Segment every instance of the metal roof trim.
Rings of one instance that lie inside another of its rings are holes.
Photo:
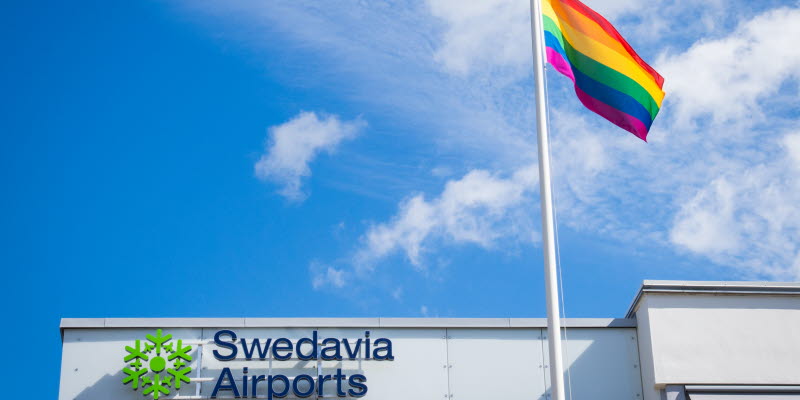
[[[702,294],[725,295],[783,295],[796,296],[800,295],[800,282],[734,281],[677,281],[645,280],[633,300],[625,317],[630,319],[635,318],[635,314],[643,295],[652,293],[673,294]]]

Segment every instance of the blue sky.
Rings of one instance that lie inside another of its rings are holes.
[[[18,361],[46,376],[40,395],[57,395],[60,342],[58,324],[61,317],[291,316],[544,317],[528,8],[525,0],[455,1],[174,1],[128,2],[21,2],[0,15],[4,54],[0,115],[3,222],[0,226],[7,320],[24,329],[31,357]],[[622,317],[642,279],[736,280],[741,279],[794,280],[800,276],[800,143],[798,91],[800,6],[795,1],[669,1],[599,0],[586,2],[610,18],[666,79],[667,100],[646,144],[581,108],[565,78],[550,72],[554,169],[567,316],[573,317]]]

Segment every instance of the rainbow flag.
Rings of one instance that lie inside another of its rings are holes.
[[[547,61],[557,70],[573,81],[576,93],[581,102],[589,109],[645,141],[652,123],[659,111],[664,97],[663,86],[664,79],[638,55],[611,24],[602,16],[577,0],[543,0],[542,5]]]

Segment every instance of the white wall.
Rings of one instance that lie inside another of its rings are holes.
[[[323,362],[322,366],[325,374],[340,368],[350,373],[357,371],[366,375],[369,390],[365,400],[440,400],[444,398],[460,400],[512,399],[545,400],[549,376],[543,328],[433,328],[318,328],[320,337],[359,338],[369,329],[372,338],[385,337],[392,339],[395,361],[361,361]],[[639,373],[636,333],[634,328],[569,328],[564,362],[571,367],[572,392],[576,400],[641,400],[641,381]],[[154,332],[155,328],[115,329],[111,328],[79,329],[66,328],[64,332],[60,400],[120,400],[149,398],[122,384],[125,346]],[[242,365],[250,366],[250,375],[268,373],[268,362],[245,361],[220,362],[212,356],[215,328],[164,329],[176,338],[203,342],[201,376],[216,378],[223,367],[231,367],[240,378]],[[232,328],[238,336],[250,339],[286,337],[292,339],[310,336],[314,328]],[[273,373],[317,375],[317,363],[294,360],[272,362]],[[201,395],[207,398],[213,387],[213,382],[201,383]],[[181,388],[181,396],[194,395],[196,383]],[[192,369],[199,368],[197,350],[194,350]],[[326,387],[326,395],[332,395],[333,387]]]
[[[643,371],[645,400],[660,400],[658,390],[667,384],[800,385],[800,297],[795,296],[682,294],[644,294],[637,312],[641,356],[643,365],[652,362],[652,367]]]
[[[62,350],[62,362],[59,397],[60,400],[75,399],[81,400],[120,399],[143,399],[141,389],[137,392],[121,383],[125,375],[121,370],[127,365],[123,360],[126,354],[125,346],[133,346],[135,339],[144,339],[146,334],[155,334],[155,329],[69,329],[64,331]],[[165,332],[184,340],[199,340],[202,334],[201,329],[167,329]],[[181,388],[181,394],[194,393],[194,385],[188,385]],[[190,367],[196,369],[196,356]]]

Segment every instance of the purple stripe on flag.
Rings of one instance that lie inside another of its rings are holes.
[[[604,103],[592,97],[586,93],[575,84],[574,86],[576,94],[585,107],[598,114],[623,129],[633,134],[646,142],[648,130],[645,124],[638,119],[626,113]],[[558,51],[550,47],[546,47],[546,53],[549,63],[558,71],[569,78],[575,83],[575,78],[570,65]]]
[[[610,106],[592,97],[587,94],[577,86],[575,86],[576,93],[581,102],[589,109],[603,117],[623,129],[633,134],[646,142],[648,130],[644,123],[632,116],[624,112]]]

